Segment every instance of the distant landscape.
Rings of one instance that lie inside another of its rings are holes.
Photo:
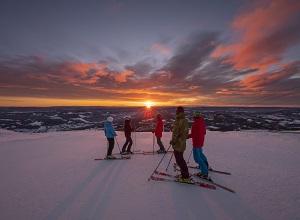
[[[130,116],[132,119],[132,125],[137,132],[150,131],[153,129],[155,116],[158,112],[162,115],[165,121],[164,131],[170,131],[175,118],[175,107],[154,107],[150,109],[142,107],[48,107],[44,108],[36,107],[32,108],[18,107],[2,107],[0,110],[0,128],[10,130],[21,132],[30,132],[39,133],[53,131],[64,131],[94,129],[103,129],[103,123],[108,116],[113,116],[116,130],[122,130],[125,116]],[[287,131],[300,131],[300,108],[276,108],[254,107],[186,107],[186,115],[191,126],[193,111],[199,110],[203,115],[207,125],[207,129],[213,131],[229,131],[252,130]]]

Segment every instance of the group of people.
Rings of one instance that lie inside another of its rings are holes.
[[[170,143],[171,147],[172,146],[175,158],[177,164],[180,168],[181,174],[179,177],[179,181],[186,182],[190,182],[191,180],[186,162],[183,155],[186,148],[186,140],[190,138],[192,139],[193,147],[193,156],[195,161],[199,166],[200,171],[199,175],[203,178],[208,178],[208,162],[202,148],[203,146],[206,133],[206,128],[204,119],[199,111],[195,111],[193,114],[193,121],[190,134],[189,131],[189,126],[188,121],[185,116],[184,109],[181,105],[176,110],[176,118],[173,126],[172,133],[172,137]],[[109,145],[107,152],[107,159],[112,159],[116,158],[112,155],[112,151],[114,147],[114,141],[116,134],[112,124],[113,119],[110,115],[104,124],[104,129],[105,135],[108,141]],[[134,130],[131,126],[131,121],[130,117],[126,117],[124,124],[124,131],[126,140],[122,148],[121,154],[132,154],[131,149],[133,142],[131,136],[131,132]],[[154,130],[152,131],[156,138],[159,149],[156,153],[167,153],[167,152],[161,140],[163,131],[163,120],[161,114],[156,115],[156,125]]]
[[[115,159],[115,156],[112,155],[112,153],[114,146],[115,142],[115,138],[117,135],[114,128],[112,123],[113,121],[113,117],[109,116],[105,122],[104,123],[104,129],[105,135],[108,141],[108,147],[106,159]],[[128,154],[133,154],[132,150],[131,152],[131,147],[133,143],[131,135],[133,129],[131,125],[131,119],[130,117],[126,117],[125,119],[124,126],[124,131],[126,140],[122,148],[121,154],[123,155]]]

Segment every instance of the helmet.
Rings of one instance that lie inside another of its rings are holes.
[[[109,116],[108,118],[107,116],[107,121],[109,122],[113,122],[113,117]]]

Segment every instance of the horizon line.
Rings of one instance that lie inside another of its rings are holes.
[[[300,105],[172,105],[168,106],[162,105],[156,105],[151,107],[152,108],[165,108],[176,107],[181,106],[189,108],[199,108],[218,107],[222,108],[220,107],[245,108],[300,108]],[[142,105],[132,106],[128,106],[108,105],[81,105],[62,105],[54,106],[48,105],[50,106],[0,106],[0,108],[50,108],[75,107],[79,107],[84,108],[82,107],[109,108],[145,108],[147,107]]]

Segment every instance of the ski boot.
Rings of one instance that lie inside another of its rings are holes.
[[[116,159],[116,157],[112,155],[108,155],[108,157],[107,155],[105,159],[112,160],[112,159]]]
[[[127,155],[128,153],[128,151],[123,151],[122,150],[121,155]]]
[[[133,154],[133,152],[129,150],[128,151],[127,149],[126,154]]]
[[[212,180],[208,175],[208,174],[197,173],[196,176],[197,176],[205,180],[212,182]]]
[[[190,177],[186,178],[180,177],[178,178],[178,182],[185,183],[192,183],[193,182],[191,178]]]
[[[160,149],[156,152],[159,154],[167,153],[166,152],[166,150],[162,149],[164,150]]]

